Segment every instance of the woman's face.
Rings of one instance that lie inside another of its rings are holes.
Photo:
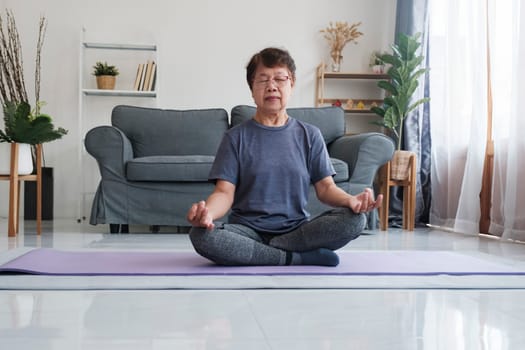
[[[292,79],[290,71],[286,67],[278,66],[271,68],[259,65],[256,70],[253,83],[252,92],[252,96],[256,105],[261,112],[273,114],[280,112],[286,109],[287,104],[293,90],[294,84],[295,83]]]

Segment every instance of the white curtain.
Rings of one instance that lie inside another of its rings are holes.
[[[486,2],[477,0],[431,0],[429,8],[430,26],[429,30],[430,90],[430,109],[432,144],[432,200],[430,224],[447,227],[456,231],[476,234],[479,230],[480,208],[479,201],[487,132],[487,49]],[[493,96],[493,137],[495,145],[493,195],[490,232],[508,238],[525,240],[525,151],[523,138],[519,135],[525,128],[525,109],[520,102],[525,100],[524,69],[519,65],[520,59],[525,59],[525,16],[518,0],[495,1],[489,0],[489,26],[492,92]],[[520,28],[520,18],[524,19]]]
[[[490,24],[491,32],[491,59],[494,63],[492,72],[493,76],[494,124],[493,122],[495,144],[493,198],[490,232],[507,238],[525,241],[525,138],[523,134],[525,130],[525,61],[525,5],[520,6],[521,0],[508,0],[490,3],[489,11],[492,15]]]

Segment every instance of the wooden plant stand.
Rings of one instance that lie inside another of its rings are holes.
[[[379,208],[380,222],[380,229],[384,231],[388,229],[389,198],[390,200],[390,187],[395,186],[399,186],[403,187],[403,217],[402,221],[404,230],[413,231],[415,227],[416,188],[416,173],[417,157],[413,152],[409,159],[409,166],[408,177],[404,180],[397,180],[391,179],[391,162],[386,163],[381,169],[379,176],[380,182],[380,191],[383,195],[383,205]]]
[[[42,145],[40,144],[36,145],[36,174],[24,175],[18,175],[18,163],[19,143],[11,143],[10,162],[10,175],[0,175],[0,180],[9,180],[9,202],[8,225],[8,237],[15,237],[19,231],[19,212],[20,190],[20,181],[36,181],[37,185],[37,189],[36,194],[37,198],[36,203],[36,208],[37,234],[40,235],[41,233],[42,193]]]

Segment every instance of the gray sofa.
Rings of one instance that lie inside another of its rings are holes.
[[[205,199],[211,192],[214,186],[206,179],[224,131],[252,117],[256,108],[249,106],[236,106],[231,110],[231,122],[225,109],[169,110],[120,105],[112,109],[111,126],[100,126],[90,130],[85,137],[86,150],[98,161],[101,178],[93,203],[90,224],[111,224],[111,232],[117,232],[130,224],[151,225],[187,226],[186,213],[192,203]],[[337,185],[350,193],[359,193],[366,187],[371,187],[378,168],[391,159],[394,149],[392,140],[381,133],[368,133],[351,136],[345,135],[344,111],[338,107],[292,108],[287,110],[290,116],[317,126],[321,130],[337,173],[334,179]],[[308,209],[313,216],[328,208],[317,200],[312,186]],[[370,215],[369,226],[376,228],[377,215]]]

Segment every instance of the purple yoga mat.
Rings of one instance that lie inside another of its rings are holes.
[[[0,266],[0,273],[20,273],[46,275],[169,275],[192,276],[199,275],[440,275],[524,275],[525,271],[497,262],[450,251],[339,251],[340,263],[337,267],[307,266],[255,266],[233,267],[217,266],[193,252],[183,252],[179,251],[167,252],[107,251],[64,251],[46,248],[33,250]]]

